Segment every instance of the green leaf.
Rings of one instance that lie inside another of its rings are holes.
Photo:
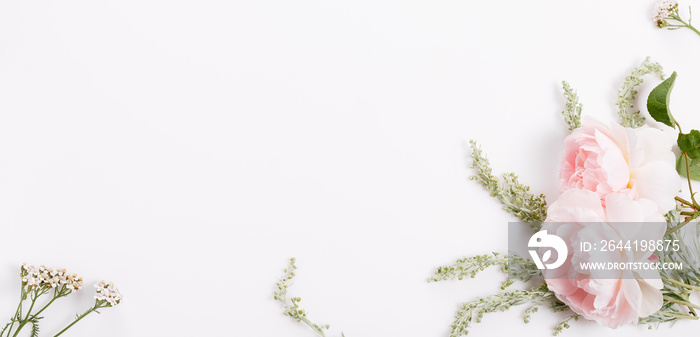
[[[700,160],[692,160],[689,166],[690,172],[690,179],[700,181],[700,164]],[[678,159],[676,165],[676,169],[681,176],[688,177],[687,173],[686,156],[682,155]]]
[[[691,132],[687,134],[679,133],[677,141],[678,146],[681,152],[685,153],[692,159],[696,159],[700,158],[700,131],[696,130],[691,130]]]
[[[674,128],[675,120],[669,110],[670,96],[677,74],[675,71],[671,76],[653,89],[649,95],[647,102],[647,108],[652,118],[657,121]]]
[[[32,326],[31,335],[29,336],[34,337],[38,337],[39,335],[39,331],[40,331],[38,323],[32,321]]]

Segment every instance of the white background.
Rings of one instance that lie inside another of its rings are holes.
[[[474,182],[469,181],[467,139],[478,139],[498,174],[515,170],[524,182],[553,202],[557,196],[557,167],[567,129],[559,114],[564,105],[560,82],[567,79],[579,92],[585,113],[611,123],[616,120],[614,101],[625,76],[648,55],[678,73],[672,104],[675,116],[685,126],[699,128],[697,81],[700,77],[700,37],[686,30],[672,32],[656,29],[650,18],[654,1],[458,1],[307,0],[285,1],[71,0],[32,1],[0,0],[0,315],[9,318],[17,302],[20,262],[65,267],[84,276],[88,287],[51,307],[41,331],[49,337],[92,303],[92,284],[101,279],[114,280],[126,298],[122,304],[85,319],[67,336],[314,336],[313,332],[281,314],[283,309],[271,296],[289,257],[296,257],[299,270],[289,294],[301,297],[312,321],[331,324],[330,336],[446,336],[459,304],[497,291],[503,275],[490,270],[471,280],[426,284],[435,268],[465,256],[507,249],[506,222],[514,220]],[[563,315],[540,310],[528,325],[522,323],[522,306],[509,312],[489,315],[471,330],[473,336],[508,335],[546,336]],[[616,332],[589,322],[579,322],[563,336],[652,334],[697,332],[700,322],[684,322],[657,331],[631,326]],[[644,110],[647,92],[660,81],[651,75],[640,89],[638,104]]]

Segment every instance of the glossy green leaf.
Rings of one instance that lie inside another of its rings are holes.
[[[691,132],[687,134],[679,133],[677,141],[678,146],[681,152],[685,152],[692,159],[696,159],[700,158],[700,131],[696,130],[691,130]]]
[[[689,166],[690,175],[690,179],[700,181],[700,160],[691,160],[690,164],[691,165],[686,165],[686,157],[682,155],[678,158],[676,165],[676,169],[680,175],[687,177],[688,166]]]
[[[647,101],[647,108],[652,118],[657,121],[665,124],[671,127],[675,127],[675,121],[669,109],[670,96],[677,74],[675,71],[669,78],[668,78],[652,90]]]

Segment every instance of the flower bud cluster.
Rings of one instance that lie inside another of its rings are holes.
[[[77,274],[68,274],[65,269],[50,268],[42,265],[38,267],[31,265],[23,264],[21,267],[21,273],[22,285],[27,287],[27,292],[41,287],[48,288],[54,288],[65,285],[68,288],[72,290],[77,290],[81,288],[83,284],[83,278],[78,276]]]
[[[100,281],[95,286],[96,290],[95,299],[98,301],[106,301],[110,306],[114,306],[120,303],[123,297],[119,291],[112,282]]]
[[[678,15],[678,3],[674,0],[664,0],[657,4],[653,12],[652,19],[657,25],[657,27],[662,28],[668,25],[667,19],[672,18]]]

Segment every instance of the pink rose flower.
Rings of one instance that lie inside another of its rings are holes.
[[[594,320],[603,325],[614,328],[630,323],[636,324],[640,317],[645,317],[654,313],[660,309],[663,303],[662,294],[660,290],[663,286],[659,273],[656,269],[635,270],[631,268],[619,270],[593,270],[582,267],[581,263],[590,262],[610,262],[619,263],[652,261],[654,252],[637,249],[624,249],[612,252],[602,252],[600,248],[583,252],[579,247],[581,242],[588,242],[600,246],[602,241],[624,242],[662,239],[666,228],[665,221],[658,211],[656,204],[648,199],[633,200],[627,193],[611,193],[605,196],[605,207],[602,206],[599,194],[587,190],[570,189],[562,194],[548,209],[548,218],[542,229],[563,239],[569,247],[568,260],[559,268],[542,270],[548,287],[552,291],[575,312],[590,320]],[[643,224],[629,222],[652,222]]]
[[[626,128],[614,123],[611,129],[593,118],[584,117],[580,128],[572,132],[565,140],[565,155],[561,164],[560,179],[562,192],[574,188],[596,192],[603,202],[609,193],[623,193],[634,199],[647,199],[656,203],[659,213],[665,213],[675,207],[674,197],[680,188],[680,179],[675,169],[675,157],[671,149],[675,141],[671,137],[660,130],[644,126],[636,129]]]

